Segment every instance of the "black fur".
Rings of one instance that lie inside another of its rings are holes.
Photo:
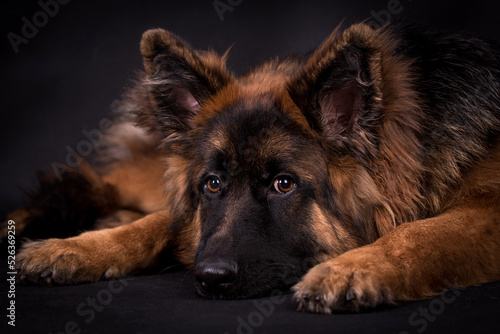
[[[28,193],[30,201],[27,207],[29,215],[25,222],[26,228],[21,231],[20,238],[40,239],[53,238],[64,238],[78,235],[80,233],[94,228],[98,219],[114,212],[119,208],[116,191],[111,185],[98,186],[84,174],[76,170],[65,172],[61,183],[54,175],[39,173],[38,177],[39,185],[35,191]]]
[[[466,34],[449,33],[433,31],[414,24],[398,24],[390,30],[401,41],[396,51],[412,61],[415,75],[415,89],[419,93],[425,115],[423,124],[425,128],[421,140],[425,147],[423,161],[425,166],[438,166],[435,170],[444,169],[438,165],[449,165],[451,161],[443,158],[451,153],[457,170],[463,170],[484,154],[486,149],[491,145],[500,128],[500,47],[496,42],[483,40]],[[426,178],[426,186],[431,192],[440,193],[454,186],[457,180],[452,181],[453,174],[449,179],[442,179],[443,174],[435,175],[429,173]]]

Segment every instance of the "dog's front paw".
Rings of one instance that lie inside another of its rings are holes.
[[[393,280],[394,268],[386,263],[370,254],[364,254],[356,250],[344,254],[334,259],[319,264],[311,269],[293,289],[295,291],[294,298],[299,302],[299,310],[318,313],[346,312],[356,312],[374,307],[381,304],[390,304],[394,302]]]
[[[74,238],[69,239],[51,239],[40,241],[29,242],[25,243],[16,257],[17,261],[18,277],[22,283],[32,283],[45,285],[60,284],[73,284],[87,282],[94,282],[104,278],[112,278],[120,276],[117,268],[109,265],[111,259],[104,259],[100,253],[100,249]]]

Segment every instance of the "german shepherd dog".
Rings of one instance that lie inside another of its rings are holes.
[[[231,299],[263,296],[275,289],[292,289],[300,310],[324,313],[365,310],[379,305],[427,297],[454,286],[468,286],[500,279],[500,50],[495,44],[462,35],[422,32],[415,28],[389,25],[377,29],[360,23],[343,30],[339,27],[309,55],[270,59],[238,78],[225,68],[227,54],[195,50],[177,36],[161,29],[145,31],[140,45],[145,70],[120,106],[124,115],[115,120],[104,149],[94,164],[82,163],[78,168],[57,173],[43,175],[30,205],[10,215],[34,238],[58,237],[24,243],[17,256],[20,281],[42,284],[72,284],[116,278],[155,268],[174,260],[193,270],[197,291],[202,297]]]

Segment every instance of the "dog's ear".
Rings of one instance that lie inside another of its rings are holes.
[[[200,51],[194,50],[185,42],[173,34],[162,29],[154,29],[144,32],[140,45],[141,53],[143,57],[145,70],[145,77],[142,82],[152,100],[153,107],[149,111],[149,115],[139,114],[139,121],[150,128],[160,129],[165,137],[173,133],[188,131],[193,127],[192,119],[198,112],[204,101],[228,83],[232,77],[225,68],[225,56],[221,57],[212,51]]]
[[[339,33],[339,27],[313,52],[299,75],[288,84],[288,89],[291,97],[305,115],[313,129],[330,137],[341,138],[348,138],[357,133],[369,130],[379,119],[378,111],[380,96],[377,79],[380,78],[379,55],[374,44],[374,38],[375,32],[368,26],[361,24],[353,26],[343,33]]]

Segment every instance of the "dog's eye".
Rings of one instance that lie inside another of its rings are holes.
[[[209,192],[214,193],[219,192],[221,189],[221,183],[220,179],[216,176],[210,176],[206,183],[206,188]]]
[[[292,178],[291,178],[287,176],[279,176],[274,182],[274,187],[276,191],[282,194],[288,193],[289,192],[293,189],[295,184]]]

